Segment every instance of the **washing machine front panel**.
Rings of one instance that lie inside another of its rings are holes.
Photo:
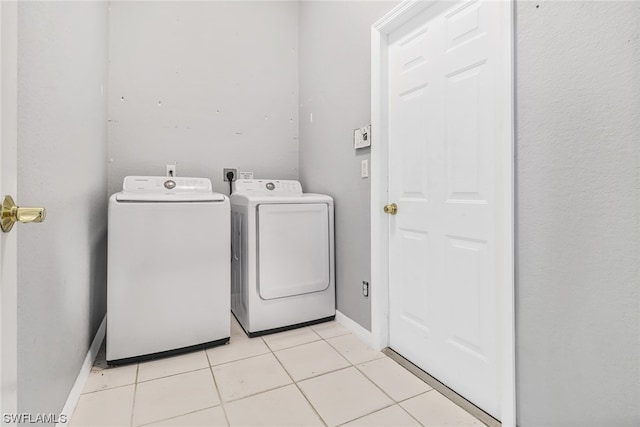
[[[113,197],[109,214],[109,235],[107,360],[118,360],[172,350],[222,339],[229,336],[230,265],[229,230],[230,217],[228,199],[222,202],[159,203],[147,202],[117,203]]]
[[[267,300],[323,291],[329,287],[330,277],[329,248],[329,229],[328,208],[327,204],[267,204],[258,206],[258,248],[258,287],[261,298]]]

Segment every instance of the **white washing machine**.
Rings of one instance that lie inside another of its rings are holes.
[[[256,179],[235,181],[235,191],[231,197],[232,223],[232,312],[250,337],[330,320],[335,317],[334,221],[333,199],[329,196],[316,194],[303,194],[301,184],[297,181]]]
[[[228,342],[230,335],[230,206],[228,197],[212,191],[211,180],[204,178],[130,176],[125,178],[122,191],[111,196],[109,203],[108,224],[107,353],[108,364],[119,364],[137,360],[143,360]]]

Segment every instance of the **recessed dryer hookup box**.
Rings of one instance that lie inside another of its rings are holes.
[[[369,147],[371,144],[371,125],[367,125],[369,126],[354,129],[354,149]]]

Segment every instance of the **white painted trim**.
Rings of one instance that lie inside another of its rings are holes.
[[[383,215],[381,207],[388,203],[388,188],[385,184],[388,180],[388,153],[387,130],[385,125],[382,121],[382,117],[386,112],[386,90],[381,89],[387,78],[385,69],[380,66],[384,62],[381,56],[386,50],[386,40],[382,39],[379,31],[374,27],[371,32],[372,38],[371,56],[372,66],[372,94],[371,131],[377,141],[371,149],[371,207],[371,285],[370,289],[371,301],[371,331],[373,342],[373,347],[378,350],[388,346],[388,326],[389,322],[388,313],[388,263],[383,262],[388,256],[388,247],[385,243],[389,237],[388,220]]]
[[[399,4],[372,25],[372,28],[386,35],[390,33],[424,10],[437,3],[437,0],[405,0]]]
[[[509,76],[510,80],[508,85],[505,85],[505,93],[500,95],[509,101],[509,114],[510,118],[504,129],[511,142],[508,152],[504,153],[503,163],[510,165],[509,176],[502,179],[509,187],[509,197],[502,211],[508,213],[502,224],[502,231],[505,235],[504,241],[508,246],[503,252],[505,256],[502,272],[502,282],[510,284],[502,289],[501,309],[499,320],[502,326],[501,335],[501,346],[499,350],[500,360],[502,368],[500,385],[502,394],[502,426],[507,427],[516,427],[516,414],[517,408],[516,391],[515,314],[515,143],[516,139],[515,118],[516,105],[515,100],[516,89],[515,82],[515,12],[514,1],[506,0],[508,3],[503,20],[509,24],[505,32],[510,41],[503,54],[504,58],[509,61],[510,71]]]
[[[388,202],[388,136],[386,124],[388,96],[386,71],[388,67],[386,54],[388,50],[387,38],[391,32],[436,3],[436,1],[416,0],[405,0],[379,20],[371,28],[371,59],[372,69],[371,108],[372,134],[376,136],[376,143],[371,146],[371,297],[372,322],[371,341],[374,348],[381,349],[389,345],[389,217],[383,213],[382,208]],[[503,242],[506,246],[505,251],[510,257],[504,261],[500,275],[506,285],[501,291],[500,334],[499,362],[502,369],[499,382],[502,394],[501,419],[503,427],[516,427],[515,329],[514,212],[515,201],[514,144],[515,140],[514,117],[515,106],[514,35],[514,13],[513,0],[501,0],[509,5],[505,10],[504,29],[511,42],[503,58],[510,63],[511,70],[510,81],[502,95],[510,101],[511,119],[503,131],[510,133],[511,145],[502,159],[511,166],[509,177],[501,177],[510,190],[510,198],[504,202],[509,206],[503,206],[503,211],[509,213],[502,223]]]
[[[57,423],[55,427],[62,427],[67,425],[73,414],[90,373],[92,367],[103,341],[104,341],[106,329],[106,315],[102,321],[100,326],[97,331],[95,336],[85,358],[76,380],[72,388],[69,393],[67,400],[61,412],[63,414],[67,416],[66,423]]]
[[[359,324],[339,311],[336,310],[335,320],[347,329],[354,335],[364,342],[370,347],[375,348],[373,344],[373,337],[370,331],[367,330]]]
[[[18,6],[16,1],[1,1],[0,6],[0,44],[1,48],[0,85],[1,102],[0,111],[0,178],[1,184],[0,198],[7,194],[17,197],[17,129],[18,27]],[[0,240],[0,414],[16,414],[18,407],[17,377],[18,367],[17,286],[17,244],[20,227],[14,227],[10,233],[1,233]],[[10,426],[17,423],[5,423]]]

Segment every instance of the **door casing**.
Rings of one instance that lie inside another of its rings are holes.
[[[0,198],[9,195],[17,196],[17,31],[17,15],[18,1],[4,2],[0,2],[0,50],[1,54],[0,75],[0,93],[1,97],[0,116]],[[3,417],[17,413],[17,250],[18,226],[9,233],[0,233],[0,412]],[[5,424],[10,425],[15,424],[15,420]]]
[[[371,303],[372,317],[371,330],[373,345],[379,349],[389,346],[389,216],[383,212],[383,206],[391,202],[388,198],[389,159],[388,118],[388,35],[411,19],[438,2],[421,0],[406,0],[375,23],[371,29],[372,92],[371,97],[372,142],[371,147],[371,281]],[[504,98],[510,106],[510,116],[505,125],[511,141],[501,154],[501,158],[505,165],[510,165],[509,176],[502,178],[508,181],[509,195],[500,209],[506,219],[501,226],[502,234],[505,238],[504,247],[511,248],[503,261],[499,273],[499,302],[500,346],[498,354],[501,369],[499,382],[501,391],[501,422],[504,427],[516,425],[515,366],[514,236],[514,140],[514,43],[514,15],[513,0],[495,0],[505,4],[502,20],[510,37],[510,42],[502,54],[511,66],[510,79],[505,84],[502,92],[496,95]]]

